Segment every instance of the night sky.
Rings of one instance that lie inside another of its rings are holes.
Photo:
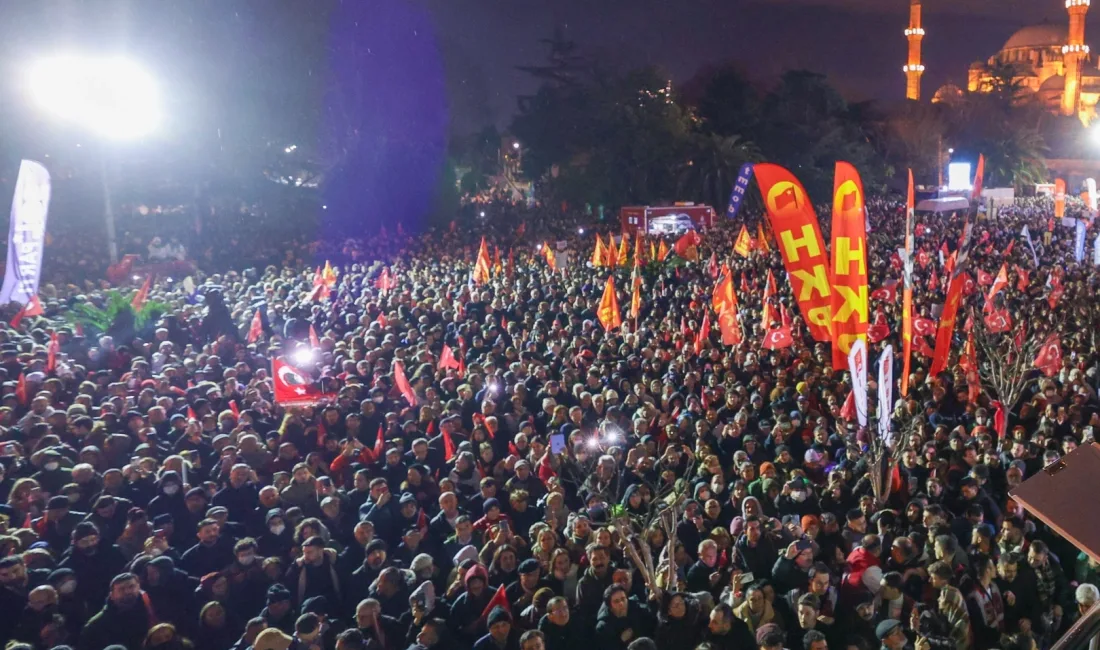
[[[617,70],[648,64],[663,66],[677,83],[687,80],[704,65],[733,61],[764,85],[785,69],[804,68],[826,73],[850,100],[873,99],[888,105],[903,96],[907,0],[188,0],[184,2],[116,0],[8,0],[0,27],[0,57],[7,94],[19,64],[39,52],[69,48],[124,51],[142,58],[164,79],[175,109],[185,116],[217,114],[219,103],[248,111],[285,111],[295,97],[307,102],[321,95],[315,82],[327,72],[346,74],[348,66],[332,53],[332,41],[355,33],[361,41],[400,43],[379,66],[407,86],[395,91],[415,94],[418,70],[440,68],[444,77],[443,103],[453,131],[469,131],[490,122],[505,127],[516,106],[516,95],[533,92],[534,82],[515,66],[543,63],[546,50],[538,41],[558,27],[588,55]],[[926,0],[924,7],[925,98],[947,80],[964,86],[968,63],[992,55],[1017,28],[1042,22],[1067,23],[1063,0]],[[1091,11],[1087,40],[1100,43],[1100,9]],[[418,58],[404,75],[402,69],[411,56]],[[427,86],[438,87],[434,72]]]
[[[545,50],[535,41],[549,34],[554,25],[565,25],[567,35],[601,58],[623,64],[655,64],[665,67],[677,81],[687,79],[703,64],[731,60],[739,63],[761,82],[767,82],[785,69],[803,68],[824,72],[852,100],[873,99],[889,104],[904,96],[905,79],[901,71],[908,47],[902,33],[908,22],[908,0],[556,0],[552,2],[529,0],[423,0],[435,15],[450,73],[466,77],[474,87],[489,87],[493,94],[490,104],[495,118],[501,119],[513,110],[515,94],[531,91],[532,80],[512,68],[515,61],[537,63]],[[928,98],[940,84],[950,81],[965,87],[968,63],[989,57],[1020,27],[1045,21],[1068,23],[1062,0],[927,0],[923,3],[925,76],[922,91]],[[1099,6],[1090,13],[1087,40],[1095,42],[1100,29]],[[465,115],[479,106],[463,106]]]

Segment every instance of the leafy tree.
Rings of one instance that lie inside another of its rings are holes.
[[[760,150],[753,143],[743,140],[738,135],[724,136],[713,133],[698,133],[692,137],[689,146],[691,158],[681,165],[678,178],[679,195],[686,199],[693,199],[710,205],[719,210],[726,204],[740,168],[745,162],[756,162],[761,160]]]

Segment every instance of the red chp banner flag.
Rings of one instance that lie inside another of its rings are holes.
[[[473,277],[474,282],[478,284],[484,284],[490,282],[491,268],[491,263],[489,254],[485,239],[482,237],[474,268]]]
[[[605,330],[610,330],[619,328],[622,324],[621,314],[615,288],[613,277],[609,276],[605,285],[605,289],[599,306],[597,312],[598,319]]]
[[[326,399],[336,399],[337,393],[325,393],[321,387],[307,376],[280,358],[275,358],[273,362],[273,372],[272,372],[275,402],[281,405],[309,405],[316,404]]]
[[[915,243],[914,228],[915,198],[913,175],[910,168],[908,175],[908,183],[905,238],[904,243],[903,274],[902,315],[902,374],[900,380],[900,394],[904,397],[908,395],[911,357],[912,352],[913,316],[912,302],[913,288],[913,252]],[[922,263],[922,269],[927,265],[928,254],[922,251],[925,259]]]
[[[770,163],[762,163],[754,166],[758,183],[772,229],[798,303],[812,337],[819,342],[831,342],[831,294],[828,269],[828,260],[816,214],[804,188],[788,170]]]
[[[857,171],[850,163],[837,162],[835,167],[831,246],[832,266],[831,304],[833,352],[833,368],[843,368],[852,345],[857,340],[866,341],[868,321],[867,245],[862,182]]]
[[[1066,183],[1064,179],[1058,178],[1055,181],[1054,204],[1054,216],[1056,219],[1063,218],[1065,213],[1066,197]]]

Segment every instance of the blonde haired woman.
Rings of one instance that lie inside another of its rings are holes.
[[[946,618],[949,629],[949,635],[958,650],[968,650],[971,646],[971,636],[969,616],[964,598],[959,590],[952,586],[947,586],[941,589],[938,599],[939,612]]]

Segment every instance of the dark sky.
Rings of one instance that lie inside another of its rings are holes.
[[[904,96],[906,43],[902,33],[908,22],[908,0],[459,0],[419,0],[429,7],[435,19],[450,77],[454,115],[461,122],[487,113],[500,122],[515,108],[514,95],[531,91],[533,82],[514,65],[540,63],[545,51],[537,41],[559,25],[588,52],[622,65],[656,64],[665,67],[677,81],[687,79],[704,64],[729,60],[738,62],[763,82],[788,68],[806,68],[826,73],[850,99],[873,99],[890,103]],[[923,88],[927,98],[943,82],[965,83],[968,63],[991,56],[1020,27],[1045,21],[1067,24],[1063,0],[927,0],[923,3],[926,71]],[[1089,33],[1100,34],[1099,8],[1090,15]],[[490,102],[480,106],[477,97],[483,88],[490,92]],[[465,85],[471,93],[455,93]]]
[[[69,47],[128,51],[146,59],[166,81],[166,94],[180,104],[178,122],[222,102],[240,109],[282,111],[296,98],[306,102],[319,94],[315,81],[342,65],[330,48],[335,39],[352,34],[368,46],[403,41],[420,66],[437,63],[445,75],[445,102],[450,120],[462,132],[490,122],[506,125],[520,95],[534,90],[533,80],[515,67],[543,63],[546,50],[538,41],[559,27],[589,55],[619,69],[650,64],[664,67],[676,82],[684,82],[702,66],[733,60],[765,84],[785,69],[804,68],[826,73],[849,99],[894,102],[903,97],[906,43],[902,33],[907,24],[908,0],[39,0],[4,0],[4,20],[0,21],[0,84],[10,94],[20,65],[41,52]],[[1067,24],[1063,0],[926,0],[924,6],[925,98],[947,80],[964,85],[968,63],[992,55],[1017,28],[1045,21]],[[378,61],[382,77],[408,82],[399,92],[415,93],[417,73],[402,74],[409,55],[393,46],[389,59]],[[1100,6],[1090,13],[1089,34],[1100,35]]]

